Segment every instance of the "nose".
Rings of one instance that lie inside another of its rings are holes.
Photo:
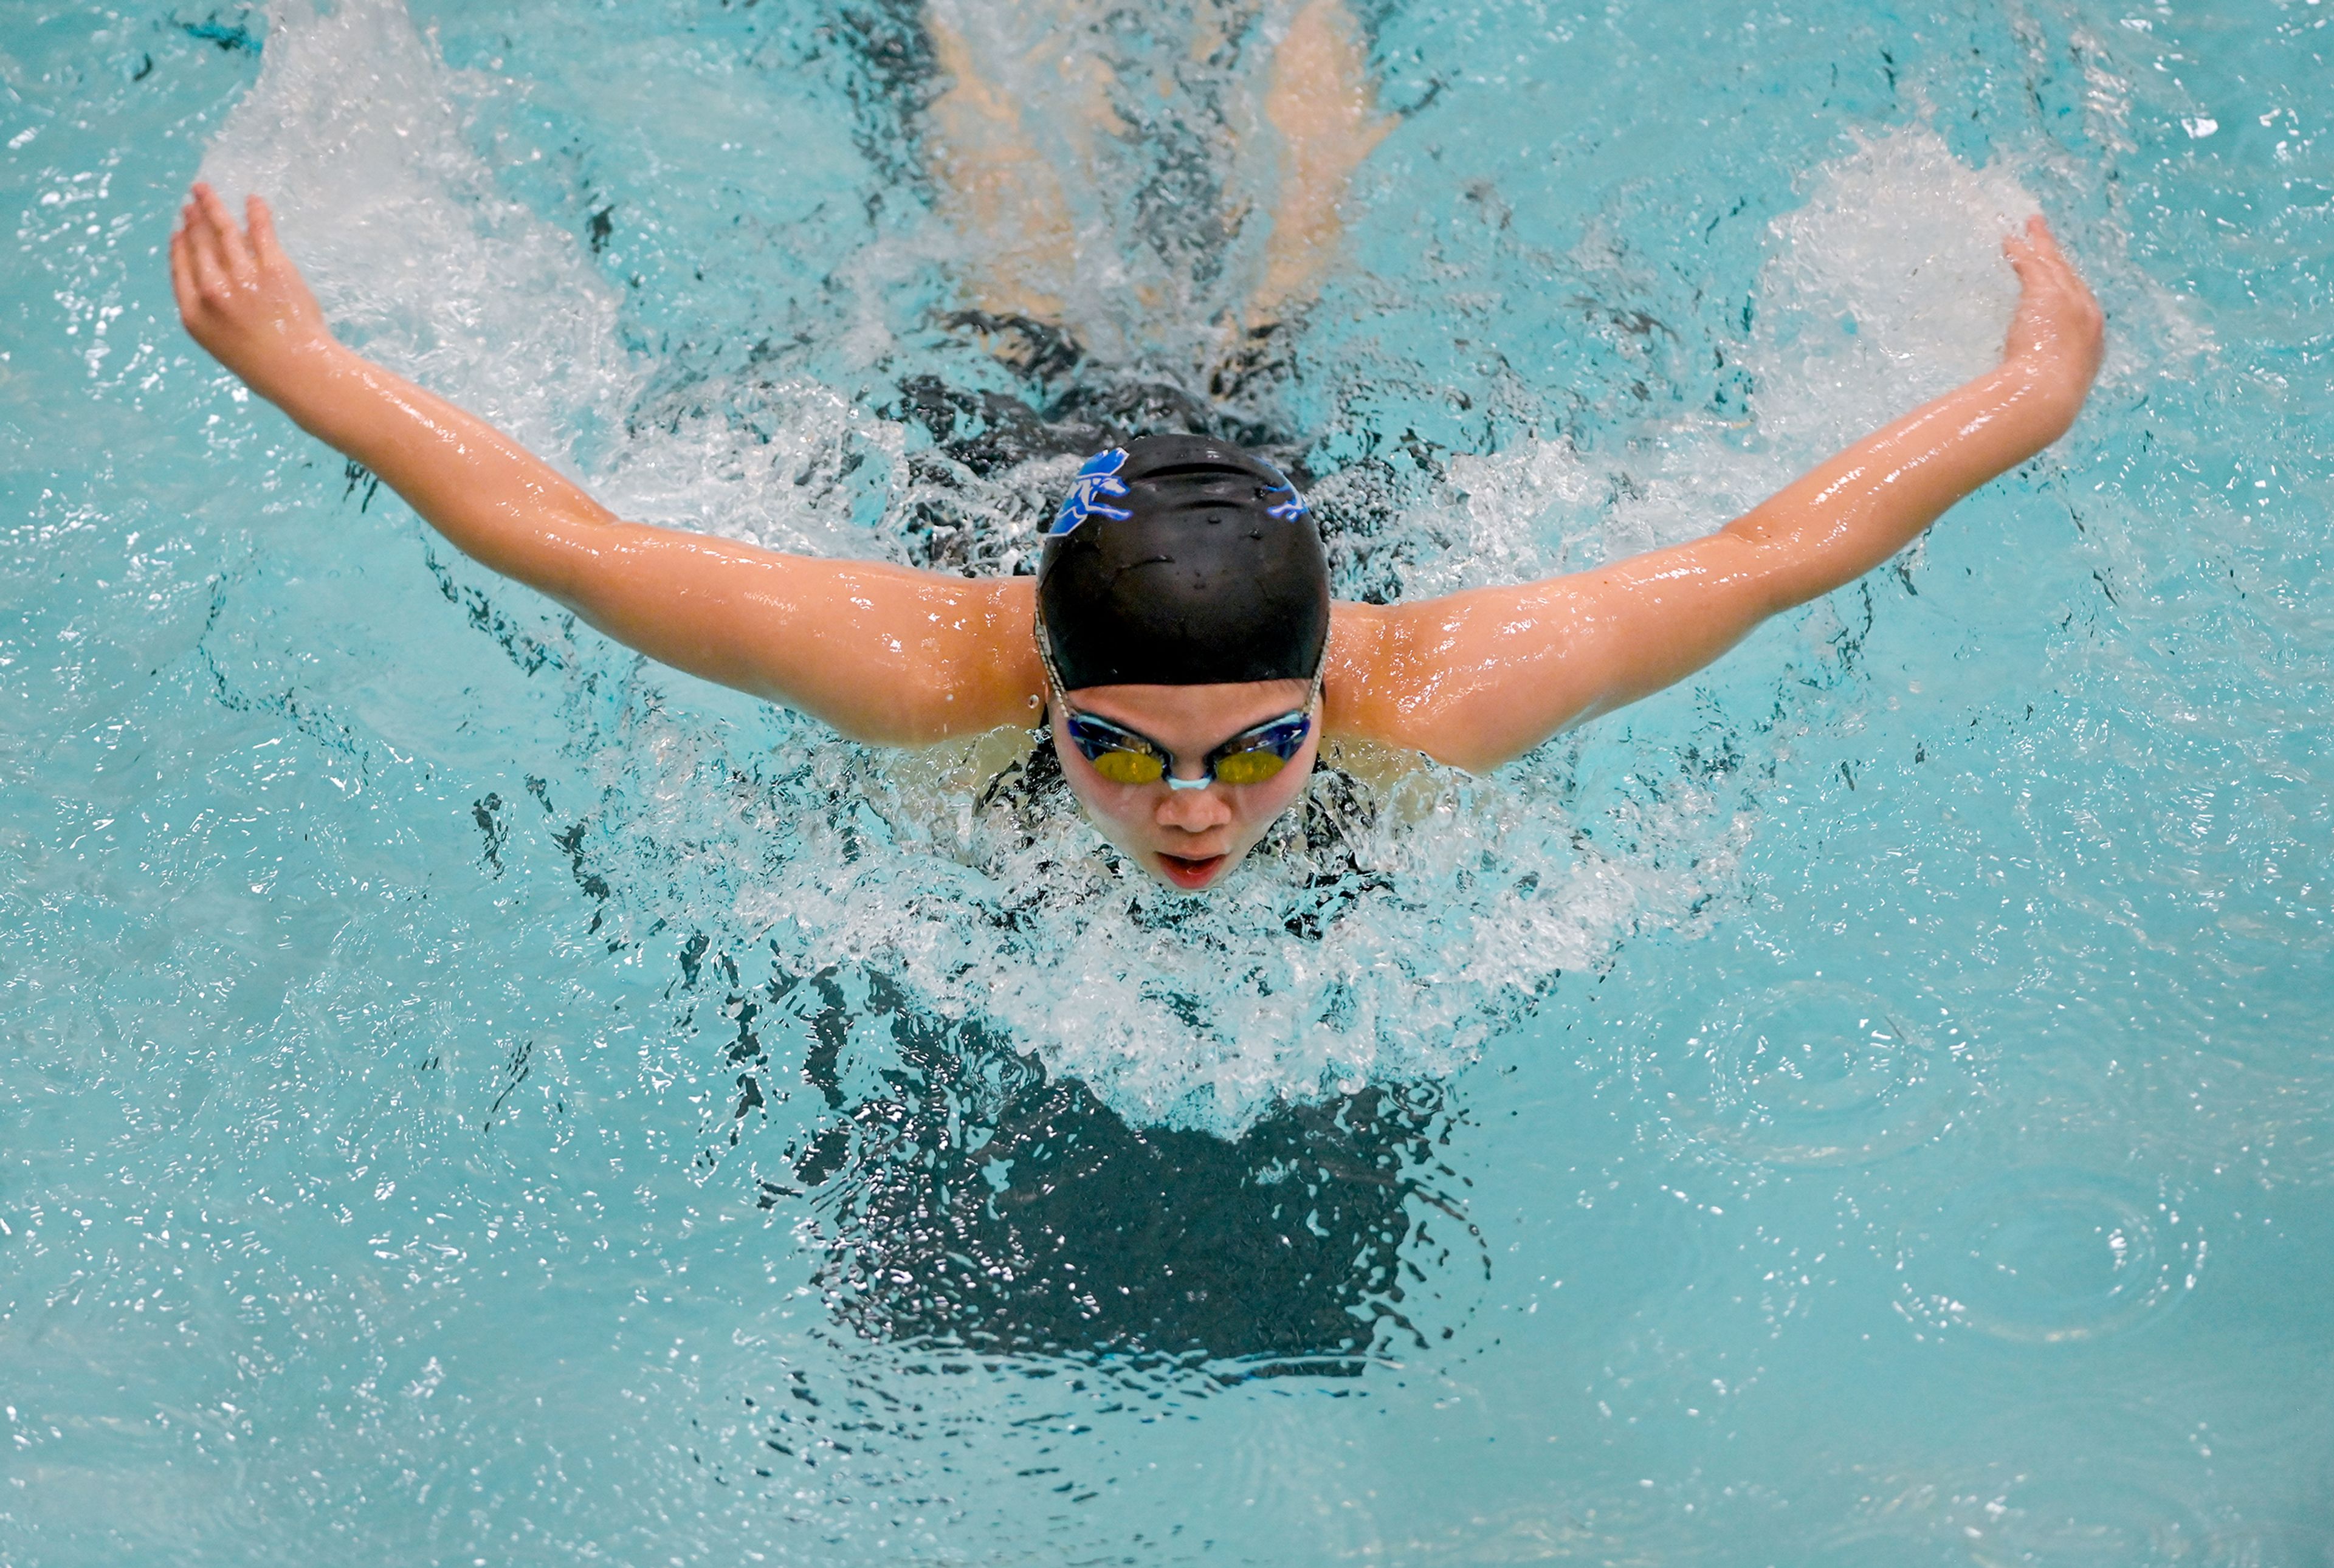
[[[1158,824],[1193,834],[1203,833],[1230,822],[1232,815],[1228,803],[1222,799],[1220,791],[1212,786],[1203,790],[1181,791],[1162,789],[1154,819]]]

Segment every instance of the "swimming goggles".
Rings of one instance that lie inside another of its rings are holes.
[[[1136,785],[1164,782],[1174,790],[1201,789],[1214,782],[1235,786],[1262,784],[1276,776],[1302,748],[1313,727],[1310,712],[1297,710],[1243,730],[1209,753],[1201,765],[1201,776],[1191,780],[1172,776],[1171,753],[1146,736],[1100,717],[1066,708],[1068,736],[1103,778],[1113,784]]]
[[[1200,777],[1186,780],[1172,775],[1172,752],[1153,740],[1115,722],[1071,707],[1040,624],[1036,640],[1046,676],[1063,708],[1068,737],[1104,781],[1124,785],[1142,785],[1163,782],[1172,790],[1200,790],[1213,783],[1239,786],[1262,784],[1276,776],[1303,747],[1313,728],[1312,710],[1319,699],[1326,673],[1326,649],[1314,677],[1303,707],[1244,729],[1210,751],[1201,762]]]

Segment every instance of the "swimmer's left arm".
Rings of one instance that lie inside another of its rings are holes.
[[[1718,658],[1769,617],[1846,584],[1888,560],[1964,495],[2035,455],[2066,432],[2081,407],[2102,359],[2102,319],[2095,301],[2039,218],[2004,245],[2022,288],[1999,366],[1859,442],[1712,535],[1587,572],[1516,587],[1480,589],[1407,607],[1338,606],[1326,727],[1415,749],[1453,765],[1480,772],[1519,755],[1568,725],[1609,711],[1673,683]]]

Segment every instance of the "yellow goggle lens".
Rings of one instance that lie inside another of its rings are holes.
[[[1236,786],[1260,784],[1277,775],[1286,765],[1286,760],[1271,749],[1259,748],[1229,754],[1217,760],[1213,772],[1215,779],[1220,783]]]
[[[1095,772],[1105,780],[1114,784],[1130,785],[1157,783],[1164,774],[1162,760],[1155,755],[1133,750],[1118,749],[1106,751],[1092,761]]]

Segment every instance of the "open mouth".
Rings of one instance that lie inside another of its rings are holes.
[[[1187,890],[1196,890],[1210,882],[1228,861],[1228,856],[1221,854],[1195,858],[1181,857],[1162,852],[1156,852],[1156,858],[1169,880],[1174,885]]]

